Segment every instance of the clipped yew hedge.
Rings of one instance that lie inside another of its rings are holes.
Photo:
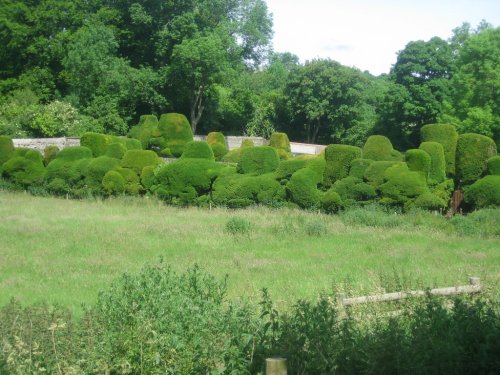
[[[452,177],[455,173],[455,165],[458,136],[455,126],[450,124],[429,124],[423,126],[421,129],[421,138],[422,142],[435,142],[440,143],[443,147],[446,164],[446,174]]]
[[[492,157],[497,155],[497,148],[495,142],[490,138],[483,135],[472,133],[459,135],[457,147],[456,172],[456,179],[461,186],[466,186],[473,183],[487,173],[487,161]]]

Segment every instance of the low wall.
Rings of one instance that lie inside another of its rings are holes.
[[[57,146],[61,150],[67,147],[78,146],[80,145],[80,139],[71,137],[64,137],[62,138],[48,138],[26,139],[13,139],[13,143],[15,147],[29,148],[38,150],[42,152],[48,146]]]

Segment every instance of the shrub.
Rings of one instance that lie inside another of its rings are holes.
[[[2,172],[2,176],[9,179],[17,185],[25,187],[42,183],[47,172],[42,161],[41,154],[38,161],[28,157],[16,156],[11,158],[4,163],[1,170]]]
[[[238,163],[240,160],[242,149],[252,147],[254,147],[254,142],[250,139],[243,139],[240,148],[238,148],[228,151],[228,152],[222,159],[222,161],[229,163]]]
[[[321,207],[324,212],[329,213],[335,213],[339,211],[342,207],[342,200],[340,196],[335,190],[331,189],[329,189],[329,190],[322,194],[321,197]]]
[[[321,176],[318,176],[316,172],[309,168],[305,168],[297,171],[292,175],[289,182],[287,183],[286,188],[287,196],[289,200],[303,208],[313,208],[319,206],[321,196],[319,190],[317,189],[317,185],[321,180]]]
[[[181,159],[190,158],[198,158],[211,160],[215,160],[214,154],[211,148],[207,142],[201,141],[191,141],[186,144],[184,151],[182,154]]]
[[[132,195],[137,195],[143,192],[143,188],[140,182],[140,178],[134,169],[118,167],[116,170],[123,178],[125,182],[125,193]]]
[[[60,159],[70,162],[82,159],[92,158],[93,154],[92,155],[92,150],[87,147],[81,146],[77,146],[73,147],[69,147],[65,148],[58,153],[55,160]]]
[[[104,176],[102,180],[102,186],[105,193],[109,195],[114,195],[123,193],[125,190],[125,184],[126,186],[125,180],[119,172],[111,170],[107,172]]]
[[[57,155],[59,151],[59,149],[58,147],[53,145],[50,145],[44,148],[44,150],[43,155],[44,153],[44,161],[45,165],[47,165],[53,160],[54,160]]]
[[[465,202],[471,204],[476,208],[482,208],[494,206],[500,206],[500,176],[496,175],[489,175],[480,179],[470,186],[465,190],[464,198]]]
[[[207,142],[210,146],[214,154],[215,158],[217,161],[221,161],[226,154],[228,153],[228,149],[226,145],[226,141],[224,136],[223,133],[219,132],[210,132],[207,136],[206,142],[207,140]]]
[[[127,148],[121,143],[113,143],[108,146],[107,147],[105,154],[106,156],[111,157],[117,159],[122,159],[127,150]]]
[[[278,154],[281,160],[287,160],[292,157],[290,143],[287,133],[276,132],[271,135],[270,142],[270,146],[275,148],[278,150]]]
[[[143,168],[147,166],[155,166],[161,163],[161,161],[155,152],[147,150],[128,150],[125,154],[121,160],[121,166],[125,168],[129,168],[135,171],[139,176],[141,173]]]
[[[452,194],[455,189],[454,182],[452,179],[448,179],[439,184],[434,186],[432,189],[432,193],[444,201],[448,204],[450,200]]]
[[[410,198],[414,198],[427,192],[427,185],[424,177],[420,173],[411,171],[403,171],[398,167],[398,172],[391,174],[385,183],[379,186],[379,189],[383,198],[386,198],[382,202],[390,204],[394,204],[398,205],[405,204]]]
[[[351,167],[349,173],[350,176],[358,178],[363,179],[367,168],[374,162],[370,159],[366,159],[358,158],[351,161]]]
[[[489,209],[479,209],[467,215],[455,215],[451,220],[457,234],[467,236],[493,237],[500,236],[500,210],[494,208]]]
[[[276,176],[278,180],[286,179],[287,181],[291,177],[293,173],[300,169],[305,168],[308,160],[293,159],[288,160],[281,160],[279,164],[278,168],[276,172]]]
[[[337,144],[332,144],[327,147],[325,153],[326,166],[323,181],[325,186],[331,186],[336,181],[348,176],[350,167],[353,160],[361,158],[362,151],[359,147]]]
[[[92,152],[94,157],[102,156],[106,153],[107,145],[108,145],[106,135],[104,134],[95,133],[91,132],[87,132],[82,135],[80,139],[80,145],[89,148]]]
[[[8,160],[13,154],[15,149],[13,143],[12,139],[6,136],[0,135],[0,166]]]
[[[154,172],[156,167],[152,166],[147,166],[143,168],[140,178],[141,179],[141,183],[146,189],[150,189],[156,182],[156,178]]]
[[[137,139],[141,143],[142,149],[148,149],[150,139],[154,137],[158,131],[158,120],[156,116],[152,115],[144,115],[140,117],[139,124],[131,128],[128,134],[129,138]],[[129,148],[127,144],[127,149],[136,149],[130,147]]]
[[[225,227],[225,231],[233,235],[241,235],[245,234],[245,235],[250,233],[251,225],[251,223],[246,219],[238,217],[232,217],[226,222]]]
[[[430,157],[431,161],[429,173],[429,184],[438,184],[444,181],[446,177],[446,163],[444,151],[443,147],[440,143],[436,142],[423,142],[418,148],[426,152]]]
[[[443,147],[446,164],[446,174],[452,177],[455,173],[455,169],[456,151],[458,139],[458,134],[454,125],[448,124],[429,124],[421,127],[421,138],[422,142],[435,142],[440,143]]]
[[[500,156],[494,156],[487,160],[487,164],[488,172],[490,175],[500,175]]]
[[[429,154],[425,151],[420,149],[411,149],[406,152],[405,160],[409,170],[421,173],[427,181],[430,173],[431,162],[431,158]]]
[[[371,185],[376,187],[383,183],[385,179],[384,180],[385,171],[390,167],[398,163],[397,162],[391,161],[375,161],[369,165],[366,169],[364,179]]]
[[[122,142],[126,148],[126,150],[140,150],[144,149],[140,141],[136,139],[130,138],[120,138],[124,141]]]
[[[376,161],[390,161],[395,159],[395,156],[393,152],[393,147],[390,141],[387,137],[379,135],[373,135],[368,138],[363,148],[362,154],[364,159],[370,159]]]
[[[487,160],[497,154],[496,145],[492,139],[483,135],[471,133],[460,135],[458,139],[456,158],[456,178],[460,185],[465,186],[470,184],[477,180],[485,174],[487,170]]]
[[[434,194],[430,192],[426,192],[416,198],[407,208],[414,208],[435,211],[439,211],[443,210],[447,208],[447,202]]]
[[[363,202],[371,200],[376,198],[376,192],[374,187],[353,176],[349,176],[341,180],[336,181],[331,189],[339,194],[343,202],[347,205],[349,205],[355,202]]]
[[[218,143],[210,145],[211,148],[215,158],[215,160],[220,161],[222,161],[224,156],[228,153],[228,150],[226,146]]]
[[[120,165],[120,161],[114,158],[106,156],[100,156],[90,161],[87,166],[85,180],[88,186],[99,191],[101,187],[101,183],[103,179],[107,172],[117,169]]]
[[[193,141],[193,135],[191,127],[188,120],[184,115],[176,113],[170,113],[161,115],[158,127],[159,138],[163,138],[164,142],[162,149],[169,148],[172,153],[175,157],[180,157],[182,154],[187,143]]]
[[[238,172],[245,174],[263,174],[274,171],[278,168],[280,160],[276,149],[269,146],[260,146],[258,147],[250,147],[242,149],[240,159],[238,163]]]

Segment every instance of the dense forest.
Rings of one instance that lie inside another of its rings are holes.
[[[418,146],[421,127],[425,124],[440,122],[454,124],[460,133],[473,132],[491,137],[500,145],[500,68],[500,29],[484,22],[476,27],[466,24],[457,27],[448,41],[435,37],[427,41],[410,41],[400,53],[389,74],[376,77],[328,59],[317,59],[303,63],[292,53],[275,53],[272,49],[273,22],[264,0],[143,0],[0,0],[0,135],[19,137],[78,136],[89,131],[119,135],[126,134],[142,115],[178,112],[186,115],[195,133],[204,134],[216,130],[226,133],[268,136],[276,131],[286,132],[291,140],[315,143],[341,143],[362,146],[369,135],[378,134],[388,136],[396,148],[402,150]]]

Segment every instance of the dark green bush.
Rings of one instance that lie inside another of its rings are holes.
[[[184,115],[176,113],[170,113],[161,115],[158,127],[159,138],[163,139],[163,143],[159,142],[161,145],[161,151],[165,148],[169,148],[171,153],[176,157],[180,157],[182,154],[187,143],[193,141],[193,135],[191,127],[188,120]]]
[[[358,159],[354,159],[351,163],[351,167],[349,173],[350,176],[358,178],[363,179],[367,168],[373,163],[373,160],[369,159],[365,159],[359,158]]]
[[[387,137],[379,135],[373,135],[368,138],[363,148],[362,153],[362,157],[365,159],[370,159],[376,161],[384,161],[399,160],[399,156],[394,153],[393,147],[390,141]]]
[[[182,154],[181,159],[192,158],[198,158],[210,160],[215,160],[214,154],[211,148],[207,142],[201,141],[191,141],[186,144],[184,151]]]
[[[326,147],[325,154],[326,166],[324,174],[323,182],[326,187],[331,186],[335,181],[340,180],[348,176],[350,167],[353,160],[361,158],[362,151],[359,147],[337,144],[333,144]]]
[[[15,149],[11,138],[6,136],[0,135],[0,166],[10,158],[13,154]]]
[[[104,134],[95,133],[91,132],[87,132],[82,135],[80,139],[80,145],[88,148],[92,150],[93,157],[97,157],[105,155],[108,144],[107,140],[107,136]]]
[[[139,176],[141,173],[143,168],[147,166],[155,166],[161,163],[161,161],[155,152],[147,150],[128,150],[125,154],[121,160],[121,167],[133,169]]]
[[[497,153],[496,145],[492,139],[483,135],[471,133],[460,135],[458,139],[456,158],[456,179],[461,186],[466,186],[472,184],[486,173],[487,169],[487,160],[496,155]]]
[[[455,173],[456,152],[458,139],[458,134],[454,125],[448,124],[429,124],[421,127],[421,138],[422,142],[435,142],[440,143],[443,147],[446,164],[446,174],[452,177]]]
[[[125,184],[126,186],[125,180],[121,174],[116,171],[112,170],[107,172],[104,176],[102,180],[102,187],[105,193],[109,195],[115,195],[123,193],[125,190]]]
[[[109,145],[108,145],[106,149],[105,156],[106,156],[121,160],[127,150],[126,146],[123,145],[125,144],[119,143],[113,143]]]
[[[240,159],[238,163],[238,172],[245,174],[264,174],[269,172],[273,172],[278,168],[280,160],[277,152],[275,148],[268,146],[260,146],[258,147],[250,147],[242,149]]]
[[[3,177],[9,179],[17,185],[25,187],[33,185],[38,185],[42,183],[47,172],[47,171],[43,163],[41,154],[32,150],[32,151],[40,156],[38,160],[33,157],[29,158],[29,157],[16,156],[9,159],[2,165],[1,174]]]
[[[60,151],[58,147],[53,145],[51,145],[46,147],[45,148],[43,153],[44,157],[44,161],[45,165],[47,165],[53,160],[54,160],[58,153]]]
[[[426,152],[430,156],[431,160],[429,175],[429,184],[438,184],[444,181],[446,177],[446,163],[444,151],[443,147],[440,143],[436,142],[423,142],[418,148]]]
[[[413,149],[406,151],[405,159],[409,170],[421,173],[425,178],[427,181],[430,173],[431,163],[431,158],[429,154],[425,151],[420,149]]]
[[[74,161],[81,159],[85,159],[92,158],[93,154],[92,155],[92,150],[87,147],[81,146],[76,146],[74,147],[69,147],[65,148],[58,153],[55,160],[60,159],[64,160],[69,162]]]
[[[210,132],[207,136],[207,142],[210,146],[211,147],[214,154],[215,158],[217,161],[221,161],[226,154],[228,153],[228,149],[226,145],[226,141],[224,136],[223,133],[219,132]]]
[[[317,187],[318,183],[321,182],[321,177],[316,172],[309,168],[305,168],[297,171],[292,175],[286,186],[287,199],[303,208],[314,208],[319,206],[321,195]]]
[[[466,203],[472,204],[474,208],[482,208],[496,206],[500,206],[500,176],[496,175],[489,175],[482,178],[474,183],[465,190],[464,198]]]
[[[500,175],[500,156],[495,156],[488,159],[487,163],[488,173],[491,175]]]
[[[270,146],[275,148],[278,150],[278,154],[281,160],[287,160],[292,157],[290,143],[287,133],[276,132],[271,135],[270,142]]]
[[[131,128],[128,134],[129,138],[137,139],[141,143],[142,149],[146,149],[149,147],[149,143],[150,139],[156,137],[158,132],[158,120],[156,116],[152,115],[144,115],[140,117],[139,124]],[[127,149],[136,149],[130,147],[129,148],[127,144]]]
[[[329,190],[322,194],[321,197],[321,207],[324,212],[329,213],[335,213],[339,211],[343,206],[341,197],[340,196],[335,190],[331,189],[329,189]]]
[[[367,182],[371,185],[376,187],[383,183],[385,179],[384,177],[386,169],[398,163],[394,161],[375,161],[366,168],[364,177]]]

